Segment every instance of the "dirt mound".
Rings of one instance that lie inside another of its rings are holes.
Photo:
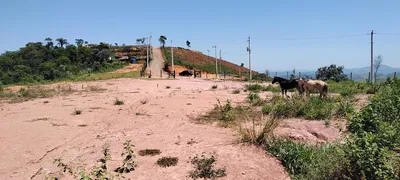
[[[284,119],[280,124],[274,131],[278,136],[287,137],[295,141],[299,142],[303,142],[311,144],[326,143],[333,142],[340,139],[341,135],[341,131],[343,131],[344,127],[344,122],[331,122],[328,125],[327,122],[321,121],[312,120],[292,119]]]

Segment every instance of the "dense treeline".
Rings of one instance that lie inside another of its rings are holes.
[[[103,71],[120,65],[110,63],[109,59],[113,54],[108,44],[104,43],[91,47],[86,47],[87,42],[81,39],[75,39],[77,45],[69,44],[67,40],[59,37],[55,42],[50,38],[46,38],[44,43],[40,42],[30,42],[23,47],[16,51],[7,51],[0,56],[0,82],[5,85],[7,84],[26,83],[35,83],[45,81],[50,81],[58,79],[65,79],[80,74]]]

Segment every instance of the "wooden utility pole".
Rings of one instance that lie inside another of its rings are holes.
[[[251,63],[251,54],[250,39],[250,35],[248,38],[248,46],[247,50],[249,54],[249,80],[252,80]]]
[[[371,34],[371,58],[370,56],[371,60],[370,75],[370,82],[373,83],[374,83],[373,73],[374,75],[373,68],[373,34],[374,34],[372,29]]]
[[[222,72],[222,62],[221,49],[220,52],[220,75]]]
[[[217,45],[211,47],[214,48],[215,48],[215,58],[216,72],[216,79],[218,76],[218,69],[217,56]]]
[[[175,71],[174,66],[174,61],[173,54],[173,50],[172,39],[171,41],[171,57],[172,67],[172,71]]]

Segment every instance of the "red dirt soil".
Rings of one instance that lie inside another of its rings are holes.
[[[234,130],[210,125],[203,125],[190,122],[188,116],[196,116],[211,109],[218,98],[223,102],[227,99],[237,102],[244,101],[248,93],[232,94],[233,89],[242,88],[244,84],[239,82],[218,82],[195,79],[162,80],[117,79],[91,82],[70,83],[75,92],[71,95],[40,99],[14,104],[0,103],[0,179],[44,179],[49,172],[55,172],[59,170],[53,162],[54,158],[61,158],[76,171],[76,167],[83,166],[88,170],[95,165],[97,160],[101,157],[102,146],[106,143],[110,144],[111,155],[112,159],[108,165],[109,170],[115,169],[122,161],[121,154],[125,140],[133,140],[135,155],[140,149],[151,148],[161,149],[162,153],[156,156],[136,156],[138,167],[132,172],[123,176],[134,179],[187,179],[188,172],[194,168],[187,160],[192,157],[203,152],[216,152],[219,157],[216,167],[226,167],[227,176],[222,179],[290,179],[278,160],[268,155],[262,150],[254,147],[236,144],[237,138]],[[176,166],[165,168],[159,167],[156,163],[157,159],[166,156],[175,156],[180,159]],[[107,91],[89,92],[82,90],[89,86],[97,85]],[[114,105],[115,97],[123,100],[124,104],[119,106]],[[83,110],[81,115],[73,115],[75,108]],[[210,90],[213,84],[218,84],[218,90]],[[70,175],[60,179],[73,179]]]
[[[205,55],[204,54],[200,52],[182,48],[174,48],[174,57],[178,58],[185,61],[186,62],[197,65],[204,64],[214,64],[215,66],[215,59],[216,58]],[[225,60],[222,60],[222,65],[230,68],[236,71],[239,71],[239,68],[241,72],[249,72],[249,69],[245,67],[240,67],[240,66]],[[251,72],[254,74],[258,74],[258,72],[254,71]],[[170,48],[166,48],[167,52],[170,52]],[[218,66],[220,61],[218,57]]]

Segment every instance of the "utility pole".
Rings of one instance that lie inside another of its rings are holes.
[[[222,62],[221,49],[220,52],[220,73],[222,73]]]
[[[174,66],[174,61],[173,54],[173,50],[172,39],[171,42],[171,55],[172,69],[173,73],[175,71]]]
[[[152,50],[151,46],[152,48],[151,43],[152,34],[150,32],[149,44],[150,54],[149,52],[150,56],[150,60],[152,56]]]
[[[252,80],[251,65],[251,55],[250,40],[250,35],[248,38],[248,46],[247,50],[249,54],[249,79]]]
[[[211,47],[215,48],[215,56],[216,70],[216,79],[218,75],[218,70],[217,57],[217,46],[216,45]]]
[[[370,82],[373,83],[374,83],[373,72],[373,34],[374,34],[372,29],[371,34],[371,62],[370,73],[371,71],[370,76]]]
[[[149,45],[148,41],[149,42],[149,37],[147,37],[147,40],[148,42],[146,44],[147,58],[146,64],[146,68],[150,67],[149,66],[149,50],[148,43]]]

